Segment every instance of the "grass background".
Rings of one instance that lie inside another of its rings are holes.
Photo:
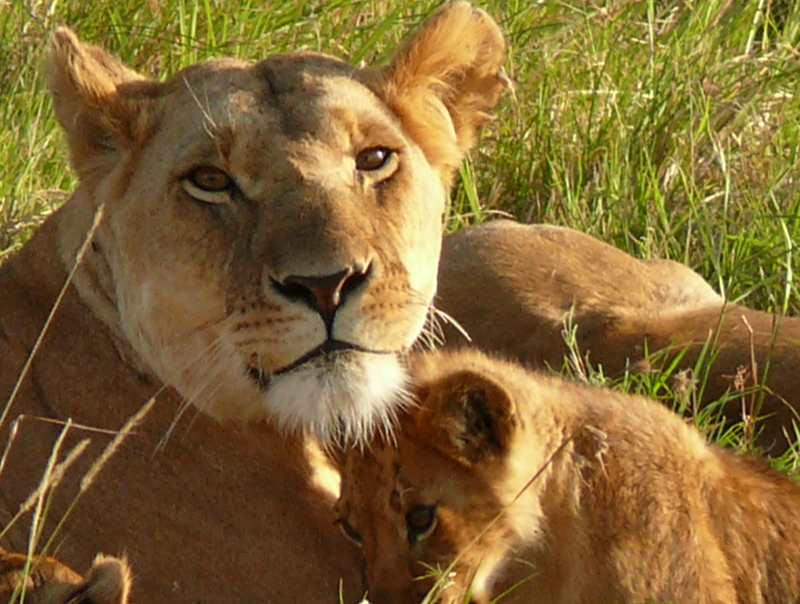
[[[567,225],[601,238],[637,256],[670,258],[689,264],[729,299],[770,311],[800,315],[800,295],[796,278],[800,265],[800,171],[800,3],[787,0],[488,0],[475,2],[501,22],[511,46],[508,69],[516,83],[515,95],[506,99],[461,173],[462,179],[455,192],[449,229],[480,222],[499,212],[522,220]],[[303,48],[333,53],[354,63],[382,60],[439,2],[400,0],[198,0],[117,0],[110,2],[51,0],[0,0],[0,261],[19,247],[47,214],[63,200],[76,183],[43,81],[47,34],[60,24],[70,25],[85,39],[106,46],[139,71],[158,79],[200,59],[224,55],[254,59],[285,50]],[[791,452],[775,463],[788,470],[796,470],[797,454]]]

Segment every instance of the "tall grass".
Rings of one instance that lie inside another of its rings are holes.
[[[519,103],[497,127],[504,141],[492,154],[504,161],[482,166],[499,174],[500,184],[486,200],[527,220],[567,224],[611,242],[639,256],[669,257],[690,264],[730,298],[765,308],[798,311],[793,245],[800,235],[797,161],[800,138],[797,45],[800,21],[798,6],[786,6],[778,24],[768,2],[737,3],[711,0],[690,3],[650,2],[606,2],[604,8],[590,8],[588,3],[541,2],[510,16]]]

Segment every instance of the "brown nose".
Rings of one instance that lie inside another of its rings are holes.
[[[285,278],[282,283],[276,283],[276,287],[281,294],[292,300],[301,301],[321,315],[330,336],[334,318],[336,311],[346,300],[349,295],[366,281],[369,275],[370,266],[364,267],[357,265],[332,274],[319,276],[291,275]]]

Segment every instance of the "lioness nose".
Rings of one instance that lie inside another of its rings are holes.
[[[355,265],[332,274],[319,276],[291,275],[285,278],[283,282],[276,284],[278,290],[286,297],[303,302],[320,314],[330,335],[336,310],[343,304],[349,294],[355,290],[367,280],[370,266]]]

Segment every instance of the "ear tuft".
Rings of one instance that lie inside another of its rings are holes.
[[[90,570],[87,574],[83,588],[86,595],[86,601],[95,604],[124,604],[128,603],[132,580],[132,573],[125,557],[119,558],[98,554],[94,561]]]
[[[71,30],[65,27],[60,27],[51,35],[49,58],[50,89],[53,95],[59,97],[67,97],[78,93],[86,103],[96,106],[101,105],[115,94],[119,85],[127,82],[143,80],[144,78],[101,48],[81,41]]]
[[[421,401],[421,412],[417,413],[414,429],[427,442],[447,454],[468,465],[477,465],[502,456],[509,451],[516,424],[514,404],[511,396],[503,386],[489,377],[470,370],[463,370],[446,377],[442,382],[426,385],[427,396]]]
[[[474,8],[467,2],[457,2],[445,6],[424,23],[380,74],[376,92],[400,118],[411,135],[423,149],[429,160],[448,183],[467,151],[473,146],[478,129],[489,119],[489,111],[495,107],[502,92],[509,87],[509,81],[502,70],[506,55],[506,44],[498,25],[484,12]]]
[[[51,36],[48,62],[49,84],[57,118],[67,133],[75,167],[82,176],[88,160],[125,146],[135,135],[134,128],[138,107],[121,92],[121,88],[148,80],[124,65],[117,59],[99,47],[82,42],[70,29],[61,26]]]

